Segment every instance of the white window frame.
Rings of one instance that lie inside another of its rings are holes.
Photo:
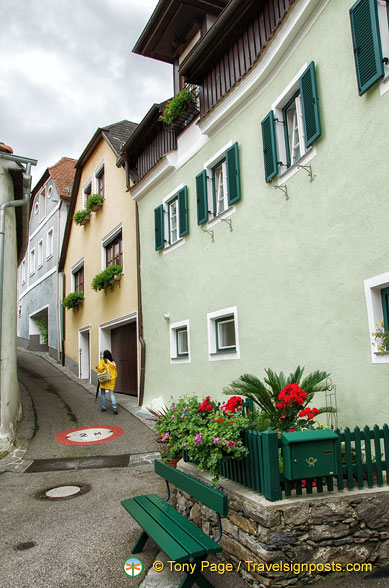
[[[305,146],[304,129],[302,120],[298,121],[301,133],[300,140],[300,158],[293,164],[287,167],[287,155],[285,130],[283,122],[283,109],[287,104],[299,90],[299,80],[309,65],[306,62],[292,79],[288,85],[272,104],[271,108],[274,112],[276,137],[277,141],[278,156],[278,160],[285,164],[280,168],[280,172],[277,177],[277,185],[283,184],[287,181],[300,170],[302,166],[307,165],[316,155],[316,145],[314,144],[307,149]],[[302,110],[299,115],[302,117]]]
[[[47,194],[47,198],[50,199],[52,195],[53,187],[51,186],[49,186]]]
[[[99,194],[98,187],[98,179],[101,175],[103,172],[104,176],[104,196],[105,198],[106,186],[106,180],[105,167],[105,163],[103,160],[96,169],[94,173],[94,186],[95,188],[93,193],[95,194]]]
[[[189,319],[173,323],[169,325],[170,347],[170,362],[172,365],[176,364],[191,363],[190,338],[190,330]],[[187,332],[188,356],[179,356],[177,346],[177,331],[178,331],[186,327]]]
[[[238,316],[237,307],[235,306],[215,311],[207,314],[208,345],[208,357],[209,361],[227,360],[240,359],[239,329],[238,328]],[[217,347],[216,334],[217,320],[222,318],[232,316],[233,316],[235,328],[235,351],[227,352],[218,352]]]
[[[71,292],[75,292],[75,274],[82,268],[84,268],[84,256],[83,258],[79,260],[76,264],[71,267]],[[85,284],[85,270],[84,272],[84,286]]]
[[[33,275],[35,272],[35,247],[30,250],[29,259],[29,271],[30,275]]]
[[[26,258],[24,258],[22,262],[21,271],[21,281],[22,285],[26,283]]]
[[[122,269],[123,267],[122,275],[124,275],[124,265],[125,253],[124,242],[123,223],[121,222],[118,226],[113,229],[109,234],[102,238],[101,243],[101,266],[102,270],[106,269],[106,248],[121,232],[122,234]]]
[[[389,350],[383,353],[379,352],[374,342],[373,331],[374,333],[377,329],[376,325],[379,324],[383,317],[381,294],[381,289],[389,287],[389,272],[387,272],[365,280],[364,282],[365,294],[368,318],[369,335],[371,352],[371,359],[372,363],[389,363]]]
[[[54,252],[54,228],[52,227],[48,230],[46,240],[46,259],[50,259],[53,256]]]
[[[215,215],[213,197],[213,186],[214,182],[213,171],[226,157],[226,152],[232,145],[232,141],[230,141],[213,155],[210,159],[205,162],[204,166],[207,176],[208,211],[212,211],[207,223],[207,229],[210,228],[226,219],[236,212],[236,208],[234,205],[228,206],[228,194],[226,172],[225,175],[225,191],[224,196],[225,210],[221,213]],[[225,172],[227,171],[225,164]]]
[[[184,186],[184,184],[180,184],[163,199],[162,203],[163,207],[164,237],[164,245],[163,254],[169,253],[185,243],[185,237],[179,237],[179,212],[178,197],[178,193]],[[177,200],[177,239],[174,243],[170,243],[169,218],[169,205],[175,200]],[[169,240],[165,239],[165,237],[168,236]]]
[[[37,215],[39,211],[39,197],[36,196],[35,198],[34,209],[34,214]]]
[[[88,198],[92,195],[92,180],[90,177],[83,187],[82,191],[83,203],[83,208],[85,209]],[[87,190],[90,189],[90,194],[87,193]]]
[[[39,269],[43,264],[43,239],[40,239],[38,243],[37,258],[37,269]]]
[[[45,187],[39,194],[39,222],[41,222],[45,219],[46,215],[46,192]]]
[[[382,53],[383,57],[389,57],[389,29],[387,7],[386,1],[382,0],[377,0],[378,16],[379,26],[380,32]],[[384,64],[384,77],[380,81],[380,94],[381,96],[386,93],[389,89],[389,64]]]

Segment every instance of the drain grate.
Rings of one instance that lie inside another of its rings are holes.
[[[47,459],[34,460],[32,464],[25,470],[25,473],[70,470],[91,469],[121,467],[128,467],[130,458],[130,454],[123,454],[125,455],[102,456],[96,456],[81,458],[69,458]]]
[[[76,483],[73,485],[62,485],[48,488],[40,490],[35,494],[35,498],[39,499],[48,500],[64,500],[74,498],[82,495],[90,491],[91,487],[89,484]]]

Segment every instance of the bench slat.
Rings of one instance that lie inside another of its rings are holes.
[[[122,506],[126,509],[142,528],[173,561],[182,562],[187,560],[189,556],[188,552],[163,528],[132,498],[121,502]]]
[[[155,472],[162,477],[200,501],[207,506],[217,512],[222,516],[226,516],[228,512],[228,497],[220,492],[206,485],[185,473],[173,468],[160,460],[156,459],[154,462],[155,468]]]
[[[164,528],[183,548],[192,557],[198,557],[203,555],[206,553],[206,549],[194,539],[192,533],[188,532],[181,527],[173,519],[168,516],[168,513],[161,510],[158,503],[153,499],[156,497],[144,496],[138,496],[133,499],[152,516],[154,520]]]
[[[164,513],[177,525],[193,538],[203,549],[203,553],[217,553],[222,551],[222,547],[200,529],[178,512],[170,505],[157,495],[152,495],[152,500],[159,509]]]

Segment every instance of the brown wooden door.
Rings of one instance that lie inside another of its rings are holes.
[[[116,328],[111,331],[112,356],[117,365],[118,375],[115,387],[115,391],[126,394],[137,396],[137,353],[136,330],[136,323],[135,322]]]

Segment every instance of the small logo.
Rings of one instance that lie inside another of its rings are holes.
[[[308,462],[309,467],[314,467],[317,461],[318,461],[317,458],[311,457],[307,459],[306,460],[307,464]]]
[[[142,561],[136,558],[128,558],[124,563],[123,567],[125,574],[131,577],[133,577],[137,576],[142,573],[143,567]]]

